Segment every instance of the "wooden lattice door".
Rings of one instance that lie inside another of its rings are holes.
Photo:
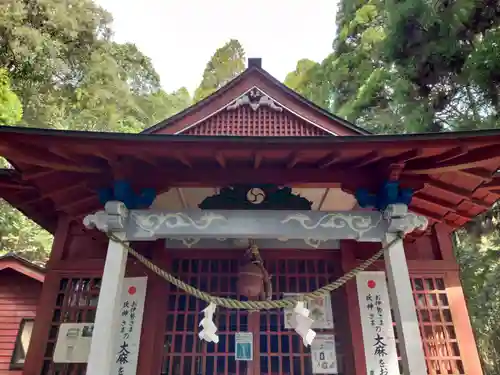
[[[284,314],[282,310],[275,310],[267,312],[251,312],[222,309],[217,310],[215,319],[219,332],[220,341],[217,345],[200,341],[198,337],[200,317],[200,311],[207,305],[171,286],[169,295],[162,371],[162,375],[237,375],[278,374],[303,375],[312,373],[311,354],[309,349],[304,347],[299,336],[292,330],[284,329]],[[306,252],[287,252],[263,254],[266,266],[273,277],[273,298],[282,298],[283,294],[309,291],[327,283],[338,277],[336,266],[339,262],[335,262],[331,252],[327,253],[330,258],[303,259]],[[218,256],[212,253],[210,259],[192,259],[177,257],[172,260],[172,272],[194,286],[220,296],[243,299],[236,291],[239,258],[233,257],[227,252]],[[255,354],[253,363],[235,360],[235,347],[234,334],[238,332],[251,332],[259,338],[254,346]],[[332,330],[323,330],[317,333],[335,333],[337,345],[337,357],[339,365],[339,374],[346,374],[342,341],[343,336]],[[332,306],[346,306],[342,290],[332,294]],[[334,321],[337,314],[334,310]]]
[[[86,364],[57,364],[53,362],[53,356],[57,339],[59,328],[62,323],[93,323],[95,318],[101,282],[101,278],[97,277],[61,277],[57,294],[55,305],[53,309],[49,334],[45,351],[43,365],[40,371],[40,375],[84,375],[86,371]]]

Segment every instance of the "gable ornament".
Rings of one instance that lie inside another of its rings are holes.
[[[273,110],[278,112],[282,112],[283,108],[276,102],[257,88],[252,89],[235,100],[226,107],[227,111],[235,110],[242,106],[250,106],[254,112],[261,106],[266,106]]]

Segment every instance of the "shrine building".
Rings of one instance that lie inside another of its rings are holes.
[[[500,197],[500,179],[495,176],[500,167],[500,130],[428,134],[374,135],[322,109],[280,83],[261,67],[261,59],[250,59],[247,70],[207,98],[137,135],[0,126],[0,153],[14,168],[0,171],[0,196],[55,236],[52,251],[44,272],[44,282],[22,374],[29,375],[287,375],[336,374],[349,375],[440,374],[482,375],[480,362],[452,247],[452,233],[491,207]]]

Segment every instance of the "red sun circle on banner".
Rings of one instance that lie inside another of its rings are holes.
[[[376,282],[374,280],[370,280],[367,282],[367,286],[371,289],[375,288],[376,286]]]
[[[136,293],[136,287],[134,286],[130,286],[128,289],[128,294],[133,295]]]

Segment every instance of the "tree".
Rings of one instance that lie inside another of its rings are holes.
[[[10,252],[13,252],[27,259],[39,264],[43,264],[47,260],[50,253],[50,247],[52,243],[52,235],[34,223],[20,212],[0,198],[0,255]]]
[[[245,52],[239,41],[232,39],[222,47],[218,49],[207,64],[203,74],[202,80],[194,95],[194,101],[196,102],[201,100],[220,88],[245,70]]]
[[[322,65],[309,59],[302,59],[297,62],[296,69],[288,74],[284,80],[284,84],[318,105],[328,110],[331,103],[331,94],[323,73]]]
[[[336,22],[338,33],[333,44],[333,52],[318,66],[309,63],[292,73],[289,83],[318,104],[376,133],[435,132],[500,127],[500,31],[500,12],[496,1],[481,2],[474,0],[445,1],[403,0],[341,0]],[[455,250],[461,269],[463,286],[469,302],[469,310],[486,374],[498,374],[500,370],[500,326],[499,322],[500,304],[499,274],[500,230],[500,205],[474,220],[456,234]]]
[[[0,69],[0,125],[14,125],[19,123],[22,117],[22,108],[21,103],[19,99],[16,94],[12,91],[11,82],[8,73],[5,69]]]
[[[24,126],[56,128],[58,129],[137,132],[187,107],[192,102],[185,87],[169,94],[161,89],[159,77],[150,60],[133,43],[119,44],[112,40],[111,15],[90,0],[5,0],[0,3],[0,125],[18,125],[22,118]],[[31,260],[43,262],[48,257],[52,236],[4,201],[0,199],[0,253],[13,251]],[[0,160],[0,168],[9,167],[4,160]]]

